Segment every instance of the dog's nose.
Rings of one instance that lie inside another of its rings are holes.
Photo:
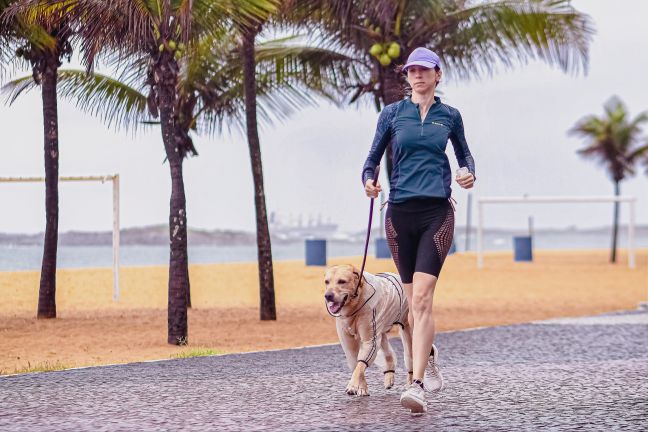
[[[326,301],[333,301],[334,297],[334,294],[330,292],[328,293],[326,293],[325,296]]]

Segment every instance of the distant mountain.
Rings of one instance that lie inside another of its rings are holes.
[[[189,228],[188,241],[191,245],[245,245],[256,244],[256,233],[228,230],[215,230],[211,231],[194,229]],[[120,245],[169,245],[169,234],[168,227],[164,225],[120,229]],[[59,246],[103,246],[112,244],[112,231],[98,232],[90,232],[70,231],[59,234]],[[41,245],[43,241],[43,234],[0,234],[0,245]]]
[[[208,245],[212,246],[225,245],[256,245],[256,234],[252,232],[231,230],[202,230],[189,228],[188,243],[193,246]],[[160,246],[168,245],[169,239],[168,227],[164,225],[155,225],[145,227],[125,228],[120,231],[120,239],[121,245],[143,245]],[[70,231],[59,234],[59,246],[108,246],[112,244],[112,232],[108,231],[100,232],[90,232]],[[0,245],[26,246],[43,245],[43,234],[7,234],[0,233]],[[572,227],[561,229],[551,228],[535,229],[533,234],[540,235],[564,234],[593,235],[611,234],[611,227],[580,229]],[[365,230],[348,233],[338,233],[332,236],[322,236],[322,238],[328,237],[329,241],[336,242],[364,242],[366,234]],[[508,237],[507,236],[528,234],[526,229],[484,229],[484,235]],[[288,239],[283,232],[277,234],[273,233],[272,238],[273,243],[277,244],[301,242],[304,238],[292,236]],[[648,238],[648,225],[640,225],[635,227],[635,234],[637,239]],[[456,235],[463,235],[465,231],[465,226],[456,226]],[[372,231],[372,239],[376,238],[379,234],[380,229],[376,226]],[[627,226],[620,226],[620,235],[625,237],[627,233]],[[476,236],[476,227],[471,227],[471,236]]]

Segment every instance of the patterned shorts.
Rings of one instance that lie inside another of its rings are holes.
[[[389,203],[385,218],[385,226],[388,243],[395,263],[397,267],[403,283],[412,283],[414,272],[421,272],[439,277],[442,266],[452,244],[454,229],[454,209],[449,199],[443,198],[426,198],[422,199],[413,199],[400,203]]]

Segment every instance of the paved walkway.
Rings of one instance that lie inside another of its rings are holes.
[[[432,430],[472,431],[479,430],[648,430],[648,310],[574,319],[559,319],[534,323],[439,334],[437,341],[448,388],[440,395],[430,399],[428,415],[413,418],[399,406],[399,389],[385,391],[382,387],[382,374],[373,366],[369,372],[370,397],[361,398],[346,396],[343,390],[349,377],[340,345],[271,352],[166,361],[24,375],[0,378],[0,430],[208,430],[251,431],[256,430],[311,431],[367,430],[378,431]],[[404,381],[404,371],[399,364],[397,381]],[[401,346],[395,339],[393,344],[400,358]]]

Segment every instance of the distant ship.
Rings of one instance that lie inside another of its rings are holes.
[[[323,238],[325,239],[334,237],[338,229],[338,225],[331,222],[330,218],[324,223],[320,214],[316,219],[309,217],[308,222],[304,223],[301,213],[296,219],[291,216],[286,218],[280,216],[275,212],[271,212],[269,220],[269,228],[272,235],[283,240],[297,240],[311,238]]]

